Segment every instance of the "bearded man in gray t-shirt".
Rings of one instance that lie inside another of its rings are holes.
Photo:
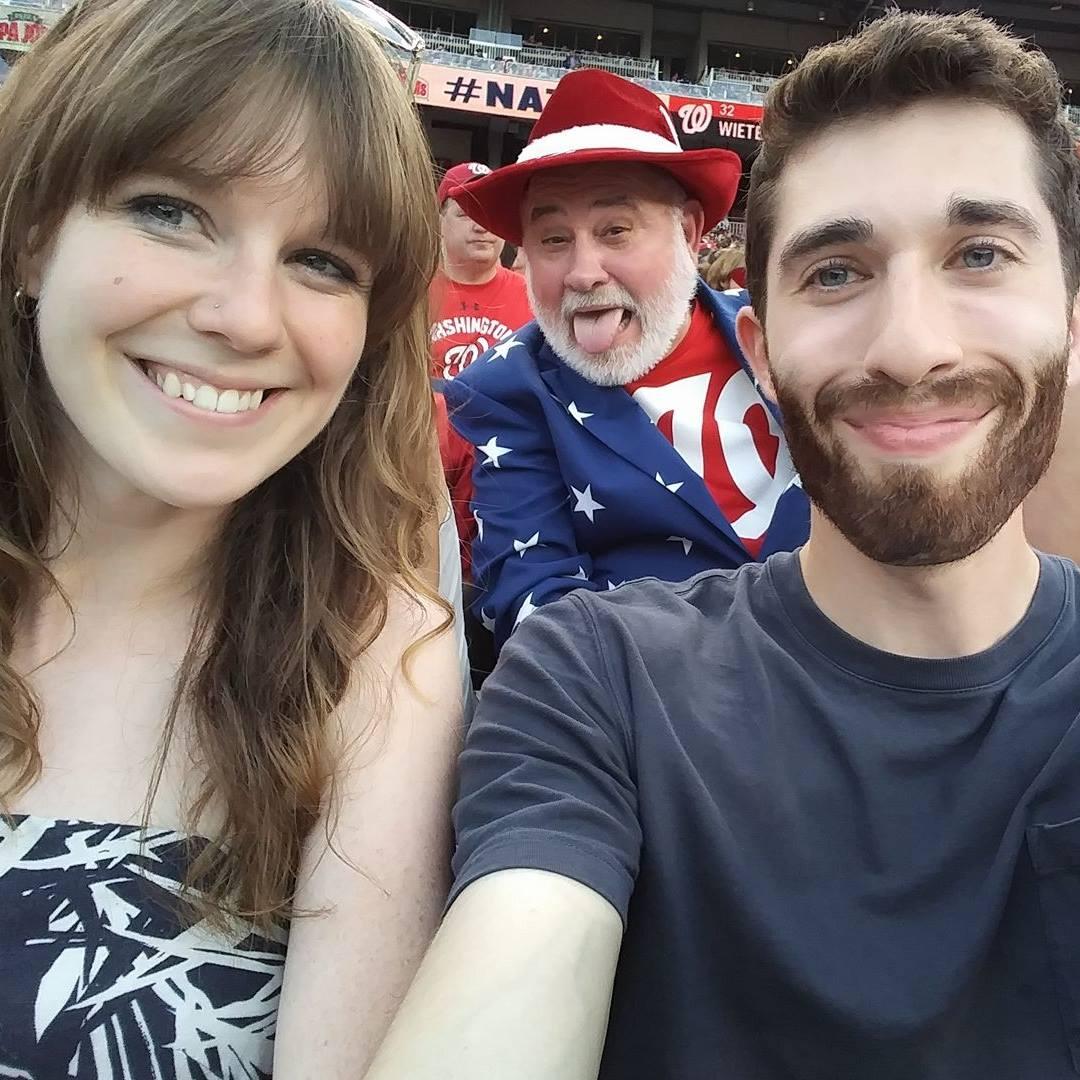
[[[779,403],[792,456],[814,508],[808,544],[737,571],[709,571],[676,587],[648,579],[605,594],[578,592],[532,616],[510,641],[484,695],[462,759],[454,891],[445,921],[370,1076],[372,1080],[595,1080],[1065,1080],[1080,1073],[1080,578],[1073,563],[1035,553],[1026,541],[1020,505],[1052,457],[1066,386],[1080,368],[1080,171],[1050,61],[980,17],[894,13],[809,57],[771,92],[748,208],[748,269],[753,308],[739,313],[739,338],[763,389]]]

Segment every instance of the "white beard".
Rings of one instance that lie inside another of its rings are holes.
[[[620,286],[613,284],[584,293],[565,293],[559,308],[544,307],[537,302],[528,268],[526,274],[529,297],[534,315],[549,345],[559,358],[585,379],[602,386],[621,386],[639,379],[650,371],[667,355],[685,324],[698,282],[697,266],[682,238],[681,226],[677,235],[675,260],[671,273],[652,296],[637,299]],[[599,305],[625,308],[637,316],[642,331],[638,342],[614,346],[602,354],[588,354],[578,344],[573,332],[573,314],[580,309]]]

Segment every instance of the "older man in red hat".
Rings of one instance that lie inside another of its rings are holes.
[[[479,591],[473,609],[500,644],[530,612],[576,588],[609,590],[630,579],[650,576],[677,582],[705,569],[737,566],[798,545],[807,537],[808,511],[773,407],[760,395],[735,340],[734,323],[746,294],[709,291],[697,276],[696,255],[703,234],[728,214],[742,167],[735,153],[719,149],[683,151],[667,108],[650,91],[603,71],[583,70],[562,78],[517,162],[451,191],[469,218],[526,251],[526,277],[535,320],[445,388],[453,424],[476,449],[473,573]]]

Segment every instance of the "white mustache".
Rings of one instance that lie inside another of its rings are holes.
[[[561,302],[561,313],[567,320],[583,309],[606,307],[614,308],[621,307],[633,314],[637,313],[636,303],[633,297],[625,290],[617,286],[609,286],[586,293],[574,293],[564,295]]]

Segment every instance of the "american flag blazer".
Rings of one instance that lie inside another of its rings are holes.
[[[576,589],[608,590],[643,576],[678,582],[706,569],[737,567],[753,559],[704,483],[623,387],[602,387],[588,381],[558,360],[536,323],[530,323],[477,361],[458,378],[441,384],[455,429],[476,448],[472,512],[478,526],[472,552],[476,598],[472,610],[495,635],[497,647],[534,610]],[[744,481],[737,466],[730,470],[740,487],[754,501],[757,520],[766,522],[760,557],[801,546],[809,532],[808,505],[783,441],[775,406],[760,394],[735,339],[735,315],[749,301],[744,291],[717,293],[700,284],[697,297],[717,323],[740,366],[741,400],[764,404],[781,445],[773,470],[767,473],[739,419],[725,421],[734,446],[749,447]]]

